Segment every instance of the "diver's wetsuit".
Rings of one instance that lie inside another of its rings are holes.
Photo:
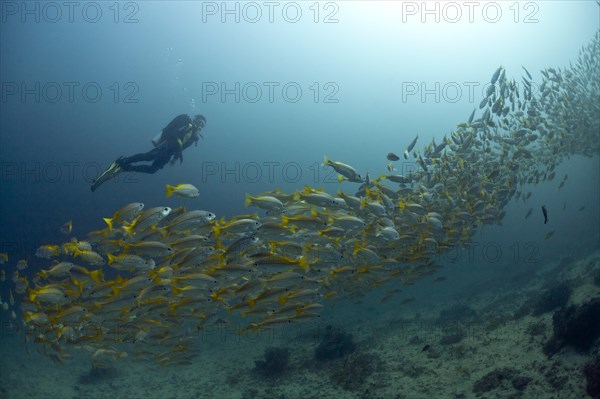
[[[152,174],[161,169],[170,161],[173,154],[169,151],[168,151],[166,147],[162,148],[157,147],[145,153],[141,153],[128,157],[120,159],[118,163],[124,171],[129,171]],[[132,165],[132,163],[141,162],[144,161],[154,161],[149,165]]]
[[[117,162],[120,167],[125,171],[129,171],[152,174],[161,169],[169,162],[173,156],[181,158],[181,151],[191,145],[192,140],[197,141],[196,133],[198,128],[192,124],[191,118],[185,114],[181,114],[176,117],[163,129],[159,143],[155,148],[145,153],[141,153],[128,157],[121,158]],[[191,139],[179,144],[177,140],[182,140],[189,131],[191,128]],[[150,165],[131,165],[135,162],[153,161]]]

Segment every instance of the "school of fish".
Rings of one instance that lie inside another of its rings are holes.
[[[508,201],[529,198],[519,190],[524,185],[553,180],[557,164],[572,155],[599,156],[600,106],[600,37],[598,32],[590,43],[582,48],[576,64],[563,69],[548,68],[541,71],[542,82],[537,86],[526,68],[520,82],[508,79],[502,66],[493,74],[484,99],[465,122],[439,141],[415,150],[418,136],[402,151],[406,160],[412,155],[415,167],[406,175],[394,174],[394,163],[401,157],[389,152],[387,173],[375,178],[360,175],[352,166],[325,158],[324,164],[336,170],[344,187],[354,183],[353,194],[340,190],[334,195],[308,186],[292,194],[277,190],[246,197],[246,206],[256,208],[256,212],[224,219],[209,211],[159,206],[148,208],[142,203],[129,203],[104,220],[105,229],[90,232],[83,241],[71,238],[62,243],[41,246],[35,255],[47,263],[43,269],[29,275],[26,259],[10,267],[7,254],[0,255],[0,279],[7,288],[0,294],[0,305],[24,333],[27,340],[36,342],[38,351],[59,364],[71,356],[72,349],[89,352],[94,367],[111,367],[115,361],[126,356],[163,365],[190,363],[197,352],[190,340],[202,327],[231,322],[240,335],[272,326],[316,320],[326,302],[352,297],[391,282],[390,296],[399,291],[397,284],[408,285],[436,271],[435,254],[469,243],[479,226],[502,223]],[[198,189],[188,184],[167,187],[167,195],[198,196]],[[70,236],[72,227],[70,220],[60,231]]]

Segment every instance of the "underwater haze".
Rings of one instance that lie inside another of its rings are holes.
[[[382,1],[310,2],[217,2],[187,1],[73,2],[3,1],[0,10],[0,398],[302,398],[575,398],[600,396],[600,3],[593,1],[511,2]],[[164,160],[153,173],[143,173],[133,155],[142,153],[147,165]]]

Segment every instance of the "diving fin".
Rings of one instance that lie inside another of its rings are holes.
[[[107,181],[117,176],[123,170],[121,166],[115,161],[99,176],[96,179],[93,183],[91,187],[91,191],[93,192],[101,185]],[[123,157],[119,158],[120,159]]]

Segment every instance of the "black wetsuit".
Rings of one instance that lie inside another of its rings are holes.
[[[129,171],[152,174],[161,169],[170,162],[173,156],[181,158],[181,151],[191,145],[192,140],[183,143],[183,149],[177,141],[182,140],[188,130],[192,128],[192,137],[194,141],[198,140],[196,133],[198,128],[192,124],[191,118],[185,114],[181,114],[174,118],[162,131],[160,140],[160,144],[153,149],[145,153],[141,153],[128,157],[122,158],[117,161],[120,167],[125,171]],[[148,165],[132,165],[133,163],[142,162],[148,162],[153,161]]]

